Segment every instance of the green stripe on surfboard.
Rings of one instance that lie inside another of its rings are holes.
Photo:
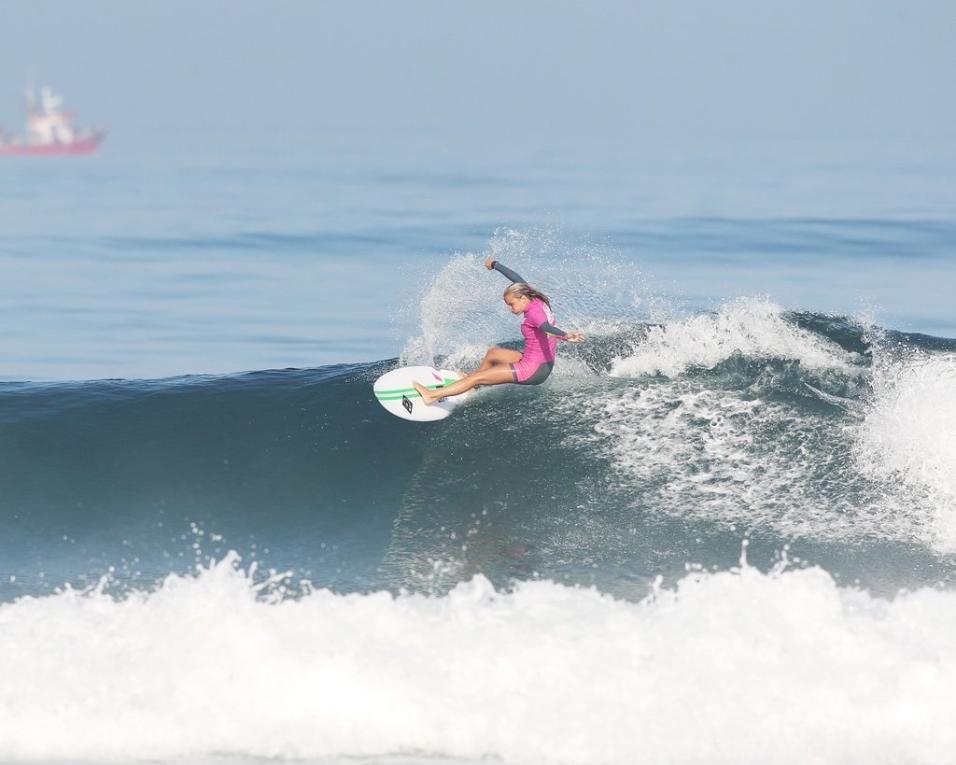
[[[408,391],[393,393],[386,395],[376,393],[376,399],[380,401],[386,401],[401,400],[403,397],[408,398],[420,397],[420,395],[415,389],[409,389]],[[430,390],[436,390],[442,386],[429,387]]]
[[[400,400],[402,396],[410,397],[419,396],[418,392],[413,387],[374,391],[378,400]],[[447,386],[457,381],[455,378],[445,378],[442,384],[434,384],[424,385],[425,389],[434,390]]]

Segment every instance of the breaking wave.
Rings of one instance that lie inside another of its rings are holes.
[[[149,761],[198,758],[321,760],[414,756],[415,762],[444,758],[477,762],[492,757],[511,762],[595,763],[668,762],[680,763],[943,762],[956,744],[951,718],[956,672],[956,594],[927,588],[885,600],[837,584],[821,569],[758,571],[745,565],[722,573],[689,573],[672,588],[658,588],[642,602],[631,602],[547,581],[528,581],[502,593],[479,575],[439,597],[381,592],[347,595],[309,589],[295,598],[283,594],[284,575],[256,576],[230,556],[189,576],[170,576],[157,588],[116,599],[95,588],[0,605],[0,719],[0,759],[13,760]]]

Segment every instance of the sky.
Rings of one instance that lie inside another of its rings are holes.
[[[454,1],[360,2],[210,0],[131,2],[124,0],[3,0],[0,36],[0,122],[10,130],[21,125],[21,88],[29,78],[55,86],[86,124],[106,123],[112,127],[285,130],[335,128],[375,131],[420,130],[534,136],[539,134],[653,136],[701,132],[732,136],[950,137],[956,134],[956,102],[951,91],[956,62],[956,3],[951,0],[804,0],[800,3],[764,0],[567,2],[560,0],[467,3]]]

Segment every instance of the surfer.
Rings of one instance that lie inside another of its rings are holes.
[[[524,352],[497,347],[489,348],[478,369],[447,387],[430,390],[418,382],[412,383],[427,405],[440,399],[461,394],[479,385],[494,385],[508,383],[535,385],[542,383],[551,373],[555,360],[558,339],[576,343],[586,339],[581,332],[565,332],[554,325],[555,319],[547,296],[530,285],[518,274],[490,257],[484,262],[488,270],[497,270],[513,283],[504,291],[504,301],[514,315],[524,314],[521,330],[525,340]]]

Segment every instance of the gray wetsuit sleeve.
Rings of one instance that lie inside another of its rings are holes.
[[[513,283],[526,283],[524,279],[518,274],[499,262],[495,260],[493,268],[501,273]]]
[[[547,334],[559,337],[564,337],[568,336],[566,332],[556,327],[548,322],[545,322],[539,325],[539,329],[543,330]]]

